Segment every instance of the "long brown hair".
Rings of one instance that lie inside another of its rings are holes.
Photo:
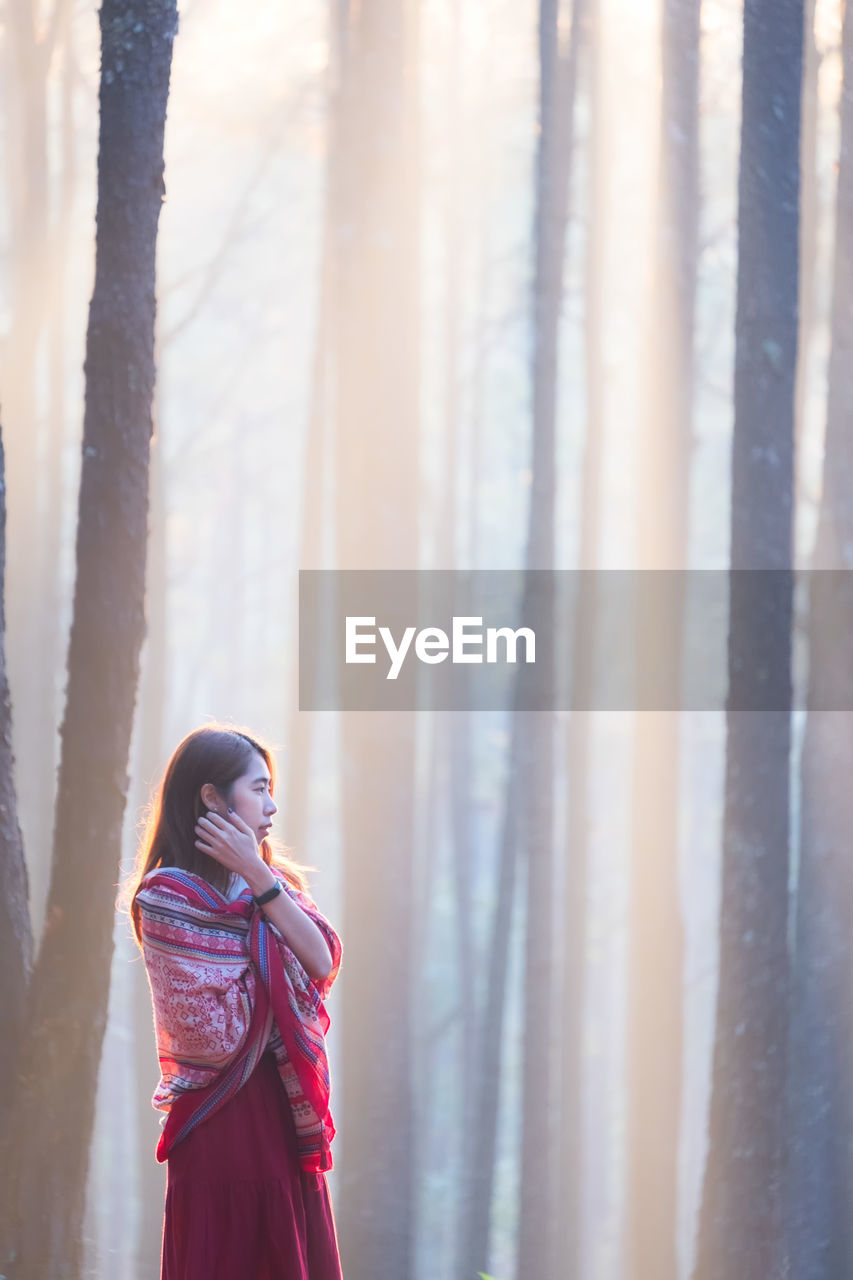
[[[260,755],[270,772],[270,793],[274,789],[276,772],[274,758],[270,749],[253,735],[232,726],[213,724],[194,729],[177,745],[148,807],[142,836],[131,875],[121,896],[129,911],[137,943],[141,944],[141,930],[136,896],[145,875],[157,866],[176,866],[202,877],[221,892],[227,891],[232,874],[221,863],[195,845],[195,823],[209,811],[201,798],[201,787],[209,781],[228,802],[235,781],[249,770],[253,753]],[[292,859],[286,846],[276,846],[266,837],[259,846],[264,861],[279,868],[293,886],[307,893],[306,867]]]

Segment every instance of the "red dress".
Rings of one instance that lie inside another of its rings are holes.
[[[293,1115],[271,1051],[265,1051],[247,1082],[215,1113],[203,1121],[173,1147],[168,1158],[162,1253],[161,1280],[342,1280],[335,1222],[325,1174],[305,1172],[299,1164]]]

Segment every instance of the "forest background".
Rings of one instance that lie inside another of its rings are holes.
[[[848,631],[823,632],[808,594],[784,597],[781,616],[756,617],[732,585],[729,706],[715,711],[311,713],[297,709],[298,569],[587,569],[571,667],[575,689],[587,689],[596,658],[596,593],[610,570],[847,569],[852,553],[853,27],[838,0],[368,0],[245,7],[228,0],[169,0],[9,0],[2,18],[1,417],[5,462],[4,617],[0,749],[0,1130],[16,1155],[2,1163],[2,1260],[10,1280],[76,1276],[138,1280],[158,1274],[164,1171],[154,1163],[156,1062],[145,973],[114,895],[132,860],[148,794],[180,736],[210,717],[249,725],[278,748],[278,835],[315,869],[311,890],[344,939],[344,966],[329,1003],[335,1146],[331,1186],[347,1280],[711,1277],[853,1275],[850,969],[850,711],[833,703]],[[740,709],[761,628],[774,636],[773,670],[792,691],[786,707],[757,715]],[[641,619],[635,643],[680,661],[683,627]]]

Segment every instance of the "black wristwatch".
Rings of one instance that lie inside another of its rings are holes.
[[[281,882],[277,879],[274,885],[269,889],[260,895],[253,895],[253,900],[257,906],[261,907],[273,900],[276,896],[282,892],[282,887]]]

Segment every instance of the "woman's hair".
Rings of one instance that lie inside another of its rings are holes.
[[[233,784],[250,769],[253,753],[260,755],[270,772],[270,794],[274,789],[276,770],[271,750],[253,736],[239,729],[215,724],[194,729],[180,742],[173,754],[145,815],[143,832],[132,872],[121,896],[120,905],[127,904],[137,942],[141,945],[141,930],[136,895],[146,874],[157,866],[176,866],[200,876],[222,892],[226,892],[232,873],[209,854],[195,847],[195,824],[208,810],[201,797],[201,786],[210,782],[226,801],[230,801]],[[275,847],[267,837],[259,844],[261,854],[267,865],[276,865],[296,889],[307,893],[306,867],[292,860],[286,846]]]

